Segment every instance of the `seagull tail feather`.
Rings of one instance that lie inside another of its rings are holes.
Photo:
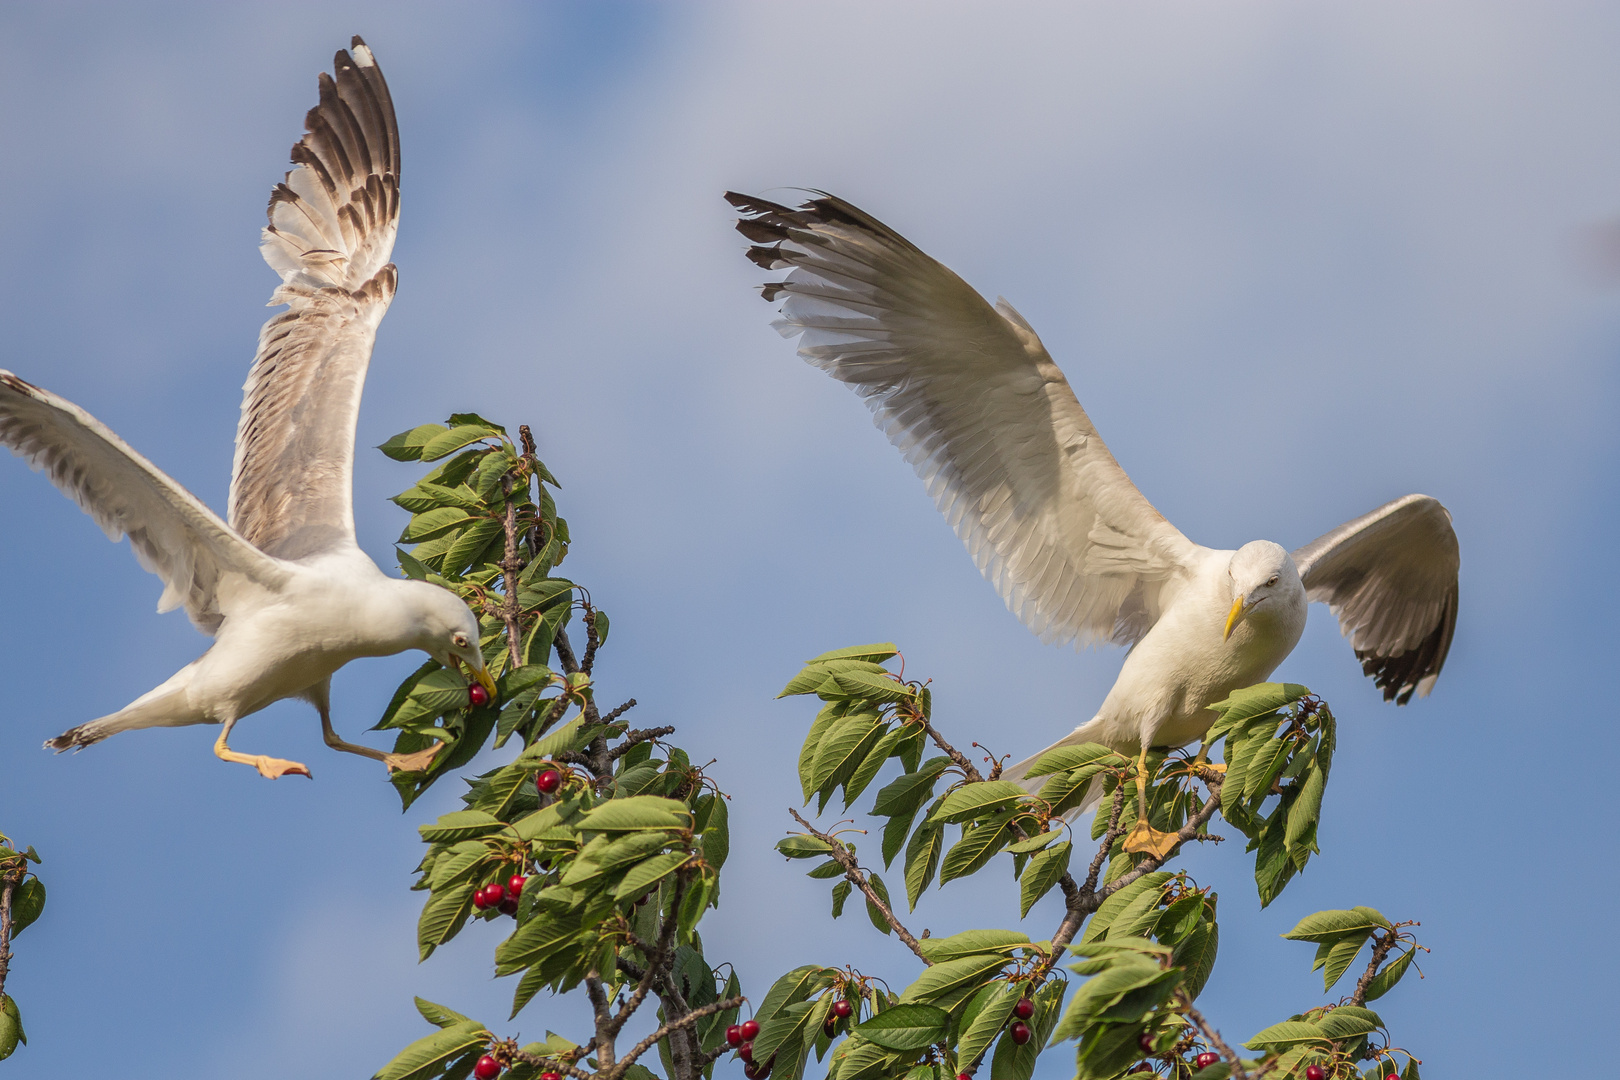
[[[75,727],[44,743],[45,748],[59,753],[70,749],[77,750],[101,741],[111,735],[127,730],[164,726],[180,726],[210,722],[190,704],[187,692],[191,671],[189,665],[172,678],[119,711]]]
[[[1102,737],[1102,719],[1098,717],[1082,725],[1066,736],[1027,758],[1004,769],[1000,778],[1015,782],[1033,794],[1039,792],[1049,778],[1045,775],[1033,777],[1025,775],[1040,757],[1054,749],[1090,742],[1109,742]],[[1071,820],[1095,807],[1103,795],[1101,783],[1093,782],[1080,805],[1062,815]]]

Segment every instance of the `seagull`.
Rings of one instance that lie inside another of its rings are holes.
[[[390,92],[370,51],[358,36],[319,80],[320,102],[306,117],[307,132],[291,153],[294,167],[272,191],[260,251],[282,280],[269,304],[289,306],[266,322],[244,390],[226,521],[79,406],[0,370],[0,443],[44,473],[115,541],[127,536],[139,563],[164,581],[159,612],[183,606],[195,626],[215,640],[203,655],[125,708],[67,731],[44,745],[52,750],[80,749],[126,729],[221,724],[214,750],[219,759],[253,765],[266,778],[312,774],[299,762],[233,751],[226,740],[239,719],[285,698],[303,698],[318,710],[328,746],[383,762],[390,771],[424,769],[443,743],[407,756],[343,742],[331,724],[328,695],[332,674],[353,659],[417,649],[495,690],[479,649],[479,620],[459,597],[437,585],[386,576],[356,544],[352,508],[352,465],[358,406],[376,329],[396,290],[396,269],[389,261],[398,213],[399,142]]]
[[[1253,540],[1235,551],[1206,548],[1189,540],[1148,502],[1113,457],[1032,327],[1002,298],[993,307],[958,276],[878,220],[836,197],[820,192],[797,208],[727,192],[755,265],[788,275],[762,287],[766,301],[782,301],[777,329],[798,341],[798,355],[854,389],[916,472],[977,565],[1017,616],[1048,643],[1110,642],[1131,647],[1118,677],[1094,717],[1045,750],[1092,741],[1136,756],[1139,820],[1125,847],[1164,856],[1177,840],[1145,821],[1145,757],[1150,746],[1183,746],[1205,735],[1216,716],[1209,707],[1238,689],[1267,679],[1297,645],[1311,600],[1327,603],[1384,698],[1402,705],[1432,689],[1451,644],[1457,614],[1459,549],[1449,512],[1434,498],[1416,493],[1393,500],[1292,551],[1270,540]],[[1004,770],[1007,779],[1025,779],[1039,754]]]

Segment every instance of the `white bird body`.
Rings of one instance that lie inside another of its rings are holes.
[[[1194,544],[1151,506],[1115,460],[1032,327],[1002,299],[993,307],[955,274],[873,217],[825,192],[796,208],[730,192],[753,263],[788,275],[762,289],[766,300],[783,300],[778,330],[799,339],[799,355],[858,392],[1009,606],[1042,640],[1080,643],[1108,641],[1132,647],[1116,681],[1093,718],[1054,746],[1097,741],[1121,751],[1183,745],[1204,736],[1213,720],[1209,705],[1270,676],[1299,642],[1309,600],[1327,602],[1387,701],[1427,695],[1447,656],[1456,619],[1459,555],[1450,515],[1438,501],[1420,494],[1398,498],[1292,552],[1259,539],[1231,552]],[[1039,754],[1003,772],[1020,779]]]
[[[1117,679],[1093,718],[1050,748],[1096,741],[1128,755],[1151,745],[1180,746],[1202,738],[1216,717],[1207,706],[1227,698],[1234,690],[1266,680],[1294,648],[1304,629],[1307,611],[1306,593],[1291,560],[1279,545],[1259,542],[1279,551],[1286,562],[1276,595],[1251,608],[1226,637],[1221,629],[1239,589],[1232,570],[1237,551],[1202,549],[1186,575],[1166,587],[1164,614],[1128,653]],[[1035,762],[1033,757],[1006,770],[1009,776],[1020,776]]]
[[[159,611],[184,606],[196,627],[215,638],[208,652],[123,709],[65,732],[45,745],[58,750],[82,748],[123,730],[210,723],[224,725],[214,750],[223,759],[254,764],[264,776],[309,772],[299,763],[231,751],[225,740],[236,721],[283,698],[301,697],[317,707],[329,746],[384,761],[390,769],[422,769],[438,747],[412,755],[394,755],[342,742],[330,724],[328,691],[331,675],[351,660],[420,649],[447,666],[465,665],[493,695],[495,688],[479,650],[479,620],[455,593],[423,582],[389,578],[360,549],[354,537],[351,477],[358,407],[376,330],[394,294],[397,273],[389,260],[397,225],[399,160],[397,125],[386,84],[367,46],[355,37],[352,52],[337,53],[333,76],[320,76],[321,103],[306,116],[306,135],[291,151],[295,167],[272,193],[260,251],[282,278],[269,303],[289,307],[266,322],[244,390],[227,519],[221,519],[82,408],[0,370],[0,443],[41,469],[116,541],[127,536],[141,565],[165,581]]]

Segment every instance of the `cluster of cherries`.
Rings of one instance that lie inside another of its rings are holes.
[[[831,1038],[835,1033],[838,1021],[852,1016],[854,1012],[854,1004],[846,999],[840,999],[832,1005],[829,1016],[824,1025],[824,1032],[827,1037]]]
[[[499,882],[492,882],[478,889],[473,895],[473,906],[480,911],[496,907],[502,914],[515,915],[518,909],[519,900],[526,878],[521,874],[513,874],[504,885]]]
[[[477,1080],[493,1080],[503,1069],[503,1065],[493,1056],[486,1054],[479,1059],[474,1066],[472,1074]],[[552,1071],[539,1073],[539,1080],[563,1080],[562,1074]]]
[[[726,1039],[729,1045],[736,1048],[738,1054],[745,1063],[745,1075],[748,1080],[764,1080],[769,1074],[774,1058],[763,1063],[755,1063],[752,1056],[753,1040],[760,1032],[759,1022],[750,1019],[739,1024],[732,1025],[726,1029]]]
[[[1029,1042],[1033,1034],[1032,1030],[1026,1022],[1034,1013],[1034,1003],[1031,998],[1026,996],[1020,998],[1013,1007],[1013,1014],[1015,1019],[1009,1028],[1009,1034],[1014,1043],[1021,1046]]]

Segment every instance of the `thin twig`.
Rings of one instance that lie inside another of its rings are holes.
[[[790,808],[789,813],[812,835],[828,844],[831,849],[830,854],[844,869],[846,879],[863,893],[870,904],[879,911],[885,920],[912,952],[927,964],[932,963],[921,950],[919,941],[896,917],[890,907],[876,891],[862,872],[854,855],[844,845],[828,834],[818,831],[796,811]]]
[[[1374,931],[1374,945],[1370,961],[1366,969],[1359,979],[1347,1004],[1358,1007],[1364,1007],[1366,993],[1372,980],[1390,953],[1399,942],[1399,927],[1421,924],[1414,921],[1407,921],[1394,924],[1380,936]]]
[[[739,1007],[746,1001],[746,997],[740,996],[717,1001],[690,1011],[680,1018],[666,1023],[633,1047],[615,1067],[597,1073],[598,1080],[617,1080],[640,1056],[653,1047],[662,1039],[675,1032],[692,1024],[709,1015]]]
[[[503,520],[504,540],[504,556],[501,566],[503,572],[504,596],[500,609],[500,615],[507,629],[511,670],[516,670],[521,664],[521,635],[518,577],[525,564],[518,550],[519,540],[515,505],[511,497],[516,484],[510,474],[502,479],[502,487],[506,502]]]
[[[632,747],[641,743],[657,740],[676,731],[675,726],[662,726],[657,728],[632,730],[626,733],[620,743],[609,752],[609,760],[615,760],[627,753]]]
[[[7,865],[0,872],[0,996],[3,994],[11,958],[10,943],[13,920],[13,901],[14,891],[26,873],[26,865],[19,856],[14,865]]]
[[[637,699],[631,698],[601,717],[602,723],[612,723],[629,710],[638,704]],[[673,732],[674,728],[670,728],[668,732]]]
[[[1228,1080],[1250,1080],[1249,1074],[1243,1069],[1241,1061],[1238,1056],[1195,1006],[1185,990],[1177,990],[1178,1009],[1196,1025],[1209,1043],[1228,1061],[1231,1070]]]
[[[589,675],[593,668],[596,654],[601,642],[596,627],[596,612],[588,603],[583,619],[587,633],[587,641],[585,653],[580,662],[580,669]]]
[[[978,771],[967,756],[950,745],[928,720],[923,720],[922,725],[925,733],[964,773],[969,782],[982,782],[984,778]]]

